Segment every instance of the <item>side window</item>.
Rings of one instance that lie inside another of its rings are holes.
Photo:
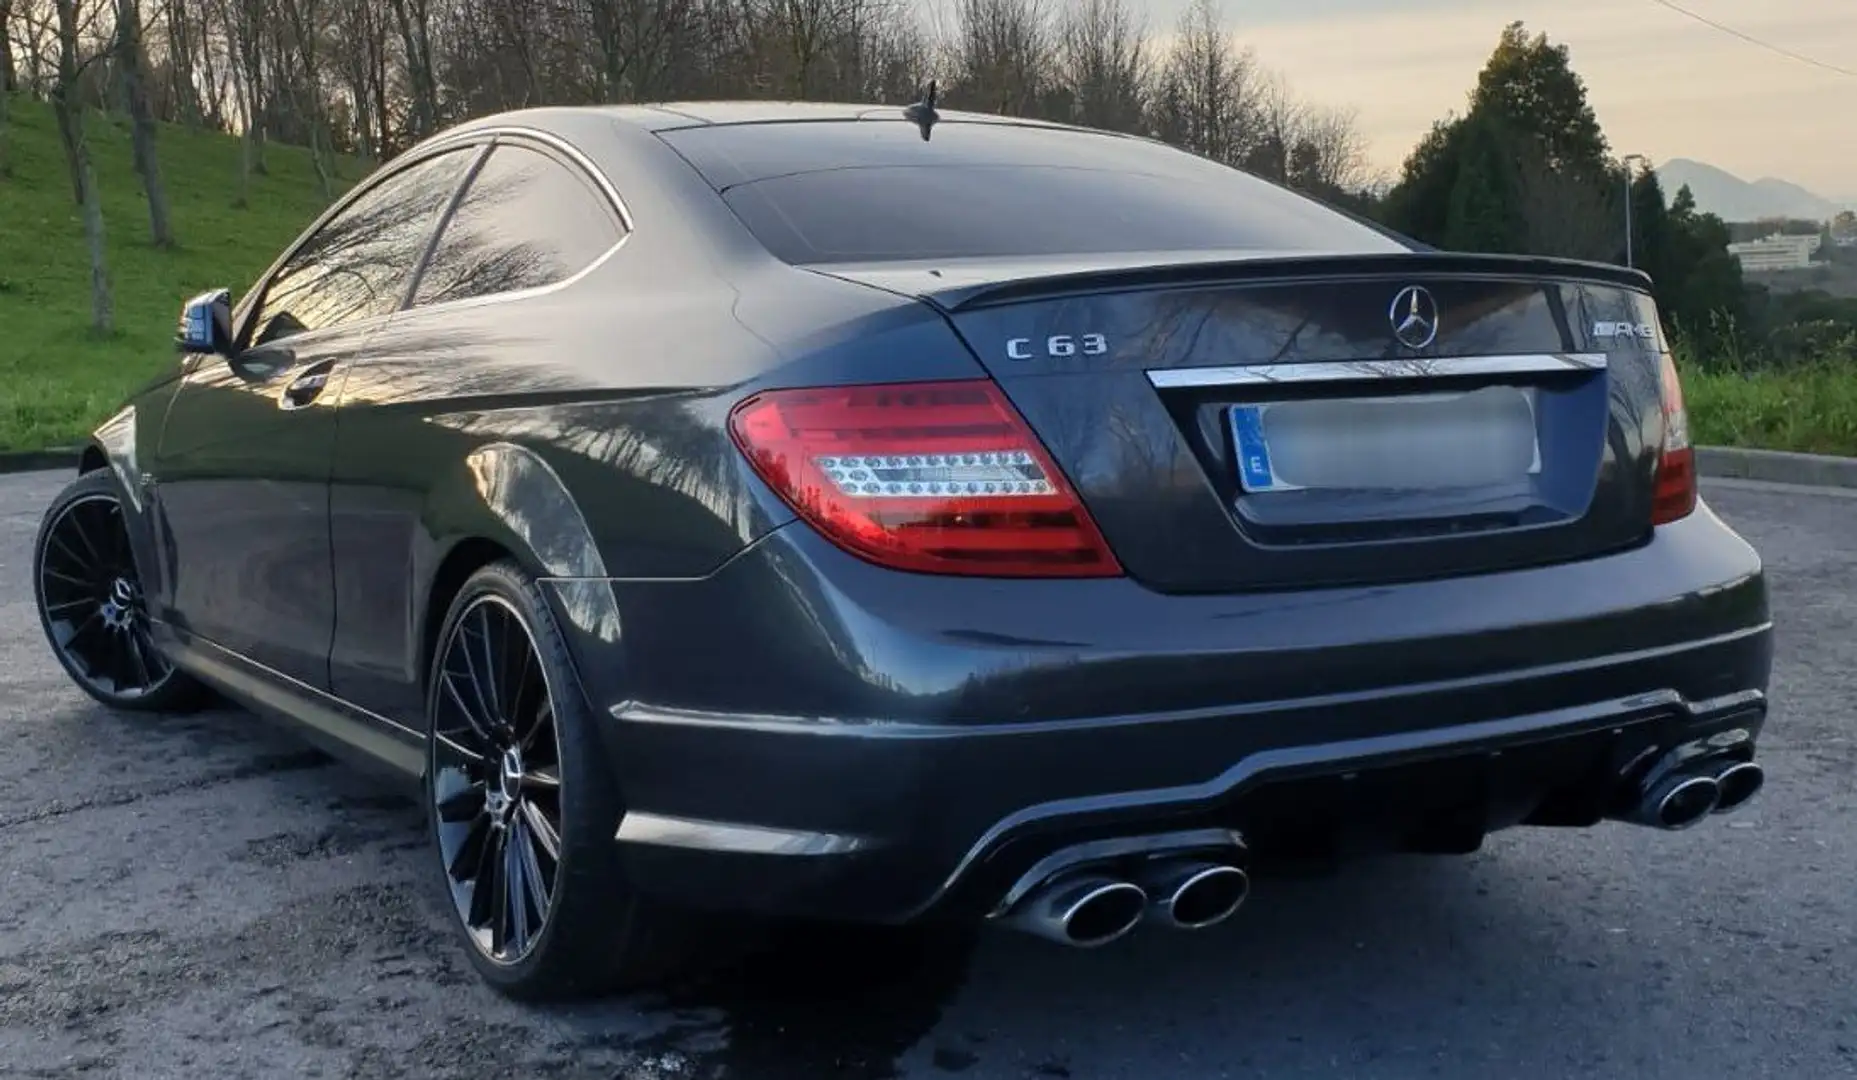
[[[448,221],[414,295],[414,307],[554,284],[579,272],[618,242],[624,232],[606,199],[577,171],[538,151],[506,143],[495,148],[462,197],[453,217]]]
[[[434,225],[479,148],[466,147],[441,153],[384,180],[360,196],[309,238],[269,282],[252,323],[251,344],[256,345],[307,332],[389,313],[399,306]]]

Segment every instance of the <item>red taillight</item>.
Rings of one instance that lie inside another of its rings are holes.
[[[1652,524],[1661,525],[1678,520],[1693,512],[1697,503],[1697,479],[1694,450],[1690,440],[1688,420],[1681,384],[1672,356],[1666,352],[1661,359],[1661,391],[1664,433],[1655,480]]]
[[[945,574],[1048,577],[1108,577],[1123,572],[1079,499],[1004,394],[991,381],[955,381],[766,391],[741,402],[730,416],[733,437],[758,474],[800,515],[833,542],[872,562],[898,569]]]

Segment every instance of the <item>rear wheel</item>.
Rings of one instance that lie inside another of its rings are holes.
[[[435,651],[428,693],[427,810],[445,892],[476,969],[497,989],[521,998],[560,998],[598,993],[662,978],[680,956],[683,919],[631,890],[621,873],[613,836],[621,806],[602,762],[592,716],[567,657],[566,646],[535,583],[512,563],[499,562],[474,573],[452,603]]]
[[[65,488],[46,511],[35,542],[33,572],[35,599],[44,632],[63,668],[82,690],[108,707],[127,711],[170,712],[196,708],[208,697],[202,686],[171,663],[153,644],[140,574],[135,563],[119,491],[110,472],[99,470],[80,477]]]

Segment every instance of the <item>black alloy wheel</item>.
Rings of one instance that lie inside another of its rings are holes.
[[[496,562],[471,575],[452,602],[438,637],[428,684],[426,804],[441,880],[474,967],[497,990],[523,1000],[579,997],[659,981],[685,958],[689,918],[633,891],[621,871],[614,833],[622,814],[596,725],[541,587],[513,562]]]
[[[496,964],[513,964],[527,956],[544,930],[551,911],[561,863],[561,796],[560,753],[551,694],[530,635],[512,604],[491,592],[469,602],[445,643],[439,669],[432,738],[432,812],[456,910],[475,946]]]
[[[129,711],[176,711],[198,704],[202,688],[172,664],[154,645],[140,576],[135,562],[121,499],[110,473],[100,470],[81,476],[64,490],[45,513],[35,546],[34,571],[35,596],[44,632],[62,666],[82,690],[106,706]]]

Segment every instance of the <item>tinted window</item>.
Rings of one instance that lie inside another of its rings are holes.
[[[1160,144],[1091,133],[983,123],[942,123],[926,143],[912,123],[863,121],[680,128],[662,136],[695,165],[760,241],[783,260],[799,263],[1170,251],[1373,252],[1406,249],[1382,233],[1316,202],[1239,171]]]
[[[467,189],[454,215],[447,223],[415,293],[415,307],[552,284],[574,275],[614,246],[623,235],[608,201],[578,172],[543,153],[520,146],[504,145],[495,148]]]
[[[451,150],[412,166],[384,180],[361,195],[310,237],[269,282],[254,324],[253,344],[393,312],[399,306],[432,230],[478,148]]]

